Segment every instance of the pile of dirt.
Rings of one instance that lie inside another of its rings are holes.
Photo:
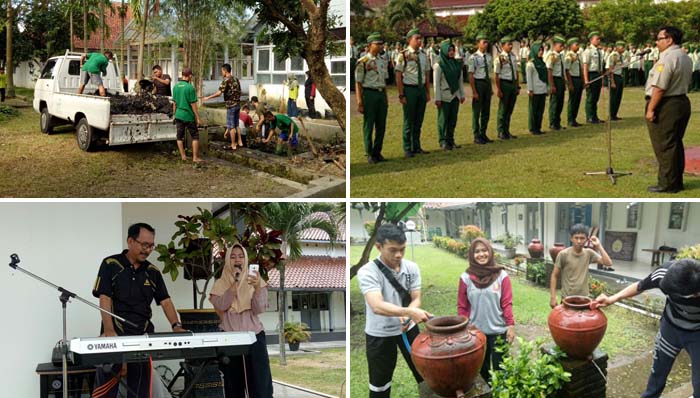
[[[172,105],[168,97],[155,95],[146,92],[142,92],[134,95],[110,95],[109,97],[111,106],[110,107],[111,114],[134,114],[161,113],[167,114],[171,118],[173,114]]]

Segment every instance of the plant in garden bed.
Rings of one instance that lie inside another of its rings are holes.
[[[486,238],[485,234],[478,226],[472,225],[466,225],[461,228],[460,238],[463,242],[468,248],[473,240],[480,237],[482,238]]]
[[[523,238],[519,235],[513,235],[509,233],[507,233],[504,235],[499,239],[504,246],[505,249],[513,249],[517,247],[519,245],[523,243]]]
[[[562,386],[564,382],[570,381],[571,374],[565,371],[558,360],[566,355],[556,348],[553,355],[540,351],[544,340],[526,341],[520,337],[517,338],[520,349],[517,357],[512,354],[510,346],[501,339],[497,340],[497,351],[505,354],[499,370],[491,370],[492,382],[492,393],[494,398],[509,398],[513,397],[524,398],[530,398],[553,397]]]
[[[606,293],[608,292],[606,283],[591,277],[590,276],[588,281],[589,285],[589,291],[593,298],[597,297],[601,294]]]
[[[539,285],[546,285],[546,275],[547,273],[544,261],[531,261],[527,263],[526,272],[526,278],[531,281]]]
[[[690,259],[700,260],[700,244],[695,244],[695,245],[683,247],[679,250],[675,258],[677,259],[692,258]]]

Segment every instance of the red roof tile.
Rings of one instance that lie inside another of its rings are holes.
[[[301,232],[300,240],[316,241],[320,241],[329,242],[330,240],[328,234],[321,230],[316,228],[308,228]],[[346,227],[344,221],[338,228],[336,242],[344,242],[346,234]],[[330,216],[326,213],[322,212],[317,212],[308,216],[311,218],[325,220],[330,220]]]
[[[104,39],[105,49],[117,49],[115,42],[121,31],[121,19],[119,15],[119,10],[121,6],[121,2],[112,2],[112,6],[114,7],[114,11],[108,11],[105,20],[106,25],[109,27],[109,34]],[[88,49],[96,50],[100,48],[100,39],[102,32],[100,28],[99,28],[88,37]],[[124,3],[127,11],[125,18],[124,24],[125,28],[133,18],[131,8],[127,2]],[[75,37],[73,41],[76,51],[82,51],[84,44],[82,38]]]
[[[346,289],[346,257],[340,257],[335,258],[328,256],[303,256],[299,260],[291,262],[287,262],[285,269],[285,289],[295,289],[299,290],[308,289]],[[275,269],[269,271],[269,287],[274,290],[279,288],[279,272]]]

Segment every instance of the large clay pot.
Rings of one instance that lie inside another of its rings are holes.
[[[529,253],[531,258],[536,259],[542,258],[544,253],[544,245],[542,244],[540,239],[534,238],[533,238],[528,246],[528,251]]]
[[[563,300],[563,303],[554,308],[549,315],[548,320],[550,331],[555,342],[570,358],[581,359],[588,359],[604,337],[607,325],[607,319],[604,313],[597,308],[591,309],[592,299],[582,296],[569,296]]]
[[[564,244],[562,243],[554,243],[554,245],[549,249],[549,253],[552,260],[552,262],[556,262],[556,258],[559,253],[560,252],[566,248]]]
[[[411,348],[412,359],[418,371],[424,379],[431,390],[443,397],[463,397],[465,393],[469,391],[478,375],[485,357],[486,337],[481,331],[469,325],[468,319],[462,316],[447,316],[430,319],[426,324],[426,328],[414,341]]]

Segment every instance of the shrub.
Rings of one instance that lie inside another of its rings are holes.
[[[678,252],[675,258],[677,259],[692,258],[690,259],[700,260],[700,244],[696,244],[691,246],[682,247]]]
[[[465,225],[460,228],[460,238],[468,248],[474,239],[479,238],[479,237],[484,238],[485,236],[484,232],[477,226],[473,225]]]
[[[517,337],[520,347],[520,351],[517,357],[513,356],[510,351],[510,346],[501,339],[497,343],[496,350],[505,354],[499,370],[491,370],[492,382],[492,398],[536,398],[556,396],[556,392],[561,389],[564,382],[570,381],[571,373],[564,371],[559,359],[566,355],[556,348],[554,354],[543,353],[540,349],[543,343],[541,339],[526,342],[522,337]]]
[[[606,283],[591,277],[589,277],[589,291],[593,298],[598,297],[600,294],[607,293],[607,285]]]
[[[375,226],[375,222],[373,221],[366,221],[364,224],[365,231],[367,232],[368,236],[372,236],[374,231]]]

